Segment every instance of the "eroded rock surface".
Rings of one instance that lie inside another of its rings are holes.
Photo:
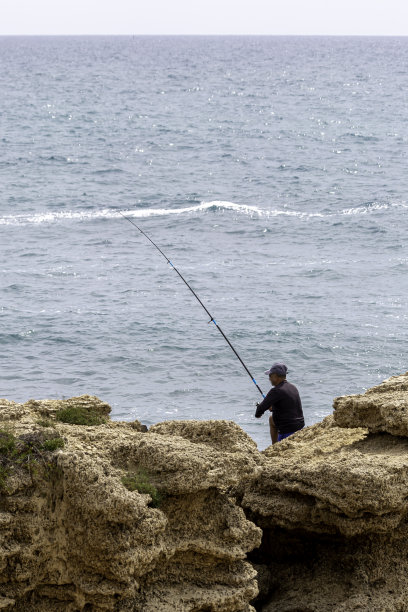
[[[265,461],[241,486],[241,502],[249,518],[264,530],[261,548],[249,555],[258,571],[260,591],[256,606],[264,612],[343,612],[356,610],[408,612],[408,493],[408,438],[375,432],[396,431],[390,424],[396,422],[394,411],[398,407],[401,415],[407,405],[407,374],[389,380],[361,396],[342,397],[335,400],[335,416],[328,417],[321,423],[297,433],[281,443],[269,448],[263,453]],[[400,436],[404,430],[402,425],[398,430]]]
[[[0,610],[23,612],[85,611],[174,612],[408,612],[408,440],[407,411],[408,374],[392,378],[359,396],[336,398],[334,414],[260,453],[253,442],[235,423],[223,421],[176,421],[158,424],[147,430],[139,422],[121,423],[109,420],[109,406],[91,395],[62,401],[44,400],[20,404],[0,399]],[[79,407],[106,420],[105,424],[86,426],[57,422],[59,410]],[[55,436],[66,441],[63,448],[53,445]],[[143,488],[132,485],[144,474]]]
[[[398,527],[405,518],[408,508],[406,499],[408,487],[408,440],[393,437],[387,434],[371,435],[365,429],[344,429],[336,426],[332,417],[327,417],[323,422],[293,436],[280,444],[265,451],[266,460],[259,472],[246,486],[241,504],[256,514],[258,524],[262,527],[274,525],[292,529],[300,528],[317,533],[338,533],[349,536],[375,532],[385,533]]]
[[[94,397],[84,396],[62,401],[31,401],[21,405],[2,400],[0,408],[0,428],[19,443],[28,434],[34,440],[44,431],[65,440],[65,448],[42,452],[34,459],[6,463],[8,472],[0,496],[0,609],[38,612],[90,610],[175,611],[205,610],[250,611],[249,603],[257,593],[256,572],[246,558],[246,553],[260,544],[261,530],[246,518],[242,509],[233,502],[228,490],[250,471],[244,449],[252,448],[252,468],[262,458],[247,435],[233,423],[221,422],[210,429],[216,432],[211,443],[212,432],[205,423],[189,424],[190,436],[183,434],[183,427],[156,426],[156,432],[143,432],[139,424],[111,422],[96,426],[73,425],[54,421],[58,410],[78,405],[106,417],[110,407]],[[161,493],[160,507],[151,507],[151,495],[126,488],[122,481],[123,475],[138,474],[139,469],[147,473],[151,485]],[[229,446],[222,451],[219,443],[223,435]]]
[[[408,372],[402,375],[391,377],[381,384],[370,389],[365,394],[338,397],[334,401],[334,417],[337,424],[342,427],[367,427],[371,433],[386,432],[396,436],[408,437]]]

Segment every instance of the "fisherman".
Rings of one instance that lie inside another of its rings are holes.
[[[270,432],[273,445],[274,444],[286,438],[304,427],[305,423],[302,408],[301,400],[297,388],[286,380],[287,369],[286,365],[280,362],[276,362],[265,372],[269,377],[272,387],[262,402],[257,405],[255,417],[260,418],[268,409],[273,413],[269,418]]]

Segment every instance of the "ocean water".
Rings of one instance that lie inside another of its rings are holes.
[[[266,393],[270,385],[263,372],[275,359],[287,362],[290,380],[299,387],[308,425],[331,413],[334,396],[361,392],[389,376],[407,370],[408,269],[407,224],[408,190],[408,38],[240,37],[4,37],[0,39],[0,260],[1,282],[0,323],[0,396],[20,402],[33,398],[63,398],[85,393],[95,394],[112,404],[114,419],[139,419],[148,425],[166,419],[232,419],[241,425],[263,449],[269,444],[268,419],[254,420],[254,405],[262,398],[244,369],[193,296],[152,244],[118,213],[125,213],[155,241],[199,295]]]

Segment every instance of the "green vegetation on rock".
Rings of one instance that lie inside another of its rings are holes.
[[[55,427],[55,425],[52,420],[48,419],[39,419],[37,422],[37,424],[43,427]]]
[[[57,411],[56,416],[57,421],[70,424],[89,426],[105,424],[106,422],[106,418],[96,411],[79,405],[75,405]]]
[[[49,480],[50,474],[56,473],[55,469],[56,465],[49,453],[64,447],[65,443],[61,437],[55,435],[49,439],[43,432],[34,432],[21,435],[17,437],[9,431],[0,428],[0,492],[7,493],[7,480],[12,473],[20,470],[24,470],[30,474],[33,479],[36,475]]]
[[[159,507],[163,499],[162,495],[150,481],[149,476],[144,470],[140,469],[136,472],[129,472],[121,478],[122,483],[128,490],[150,495],[151,499],[150,506],[155,507]]]
[[[4,455],[12,452],[15,448],[16,443],[15,438],[11,433],[3,429],[0,432],[0,454]]]
[[[59,438],[55,438],[44,441],[43,446],[42,444],[42,449],[46,451],[52,451],[56,450],[65,446],[65,443],[63,439],[58,437]]]

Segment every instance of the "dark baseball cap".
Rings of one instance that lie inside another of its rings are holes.
[[[288,369],[286,365],[281,362],[275,362],[271,367],[269,370],[265,371],[265,375],[269,375],[273,373],[277,374],[279,376],[286,377],[286,376]]]

